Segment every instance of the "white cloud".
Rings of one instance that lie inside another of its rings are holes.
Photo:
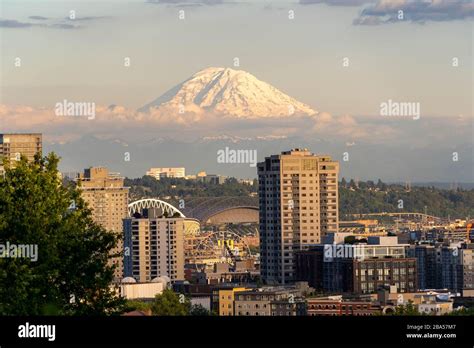
[[[279,117],[243,119],[199,112],[187,112],[180,114],[173,110],[157,109],[147,113],[142,113],[120,106],[97,106],[94,120],[83,116],[56,116],[53,108],[34,108],[27,106],[11,106],[0,103],[0,126],[4,132],[43,132],[50,140],[63,141],[74,139],[88,134],[103,137],[122,137],[126,139],[140,139],[146,136],[161,136],[194,139],[205,136],[225,134],[244,137],[273,136],[297,136],[303,138],[313,138],[330,139],[343,142],[363,141],[373,143],[403,143],[428,142],[432,140],[449,142],[453,134],[460,138],[468,135],[473,118],[460,115],[459,117],[431,118],[427,117],[419,120],[348,115],[333,115],[327,112],[321,112],[315,117]]]

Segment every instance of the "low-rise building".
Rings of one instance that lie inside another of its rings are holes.
[[[248,270],[244,269],[236,270],[231,270],[228,263],[215,263],[211,268],[207,268],[200,270],[196,270],[192,273],[192,277],[197,283],[202,284],[218,285],[219,284],[244,284],[255,283],[260,276],[258,270]],[[245,266],[243,263],[241,266]]]
[[[423,314],[434,315],[438,316],[450,313],[453,311],[453,302],[451,301],[442,302],[436,301],[427,301],[429,302],[424,302],[417,305],[417,309],[420,314]]]
[[[335,296],[331,297],[307,298],[307,314],[310,316],[369,316],[381,313],[381,309],[379,305],[369,301],[355,300],[343,300],[342,296]]]
[[[235,294],[241,292],[250,290],[249,288],[243,287],[227,286],[222,287],[218,287],[213,289],[212,294],[212,309],[220,316],[234,316],[234,306]]]
[[[419,291],[411,293],[398,293],[395,287],[386,287],[388,288],[379,289],[376,300],[374,297],[373,301],[377,303],[382,307],[383,313],[387,314],[395,312],[397,306],[405,306],[409,304],[413,305],[421,314],[441,315],[446,313],[450,313],[453,309],[455,295],[447,290],[434,290]]]
[[[265,287],[252,290],[239,292],[235,294],[234,311],[234,316],[269,316],[289,315],[305,315],[306,311],[304,297],[313,290],[306,282],[298,282],[290,286],[285,286]]]
[[[135,279],[130,277],[127,277],[122,280],[118,286],[119,292],[120,295],[128,300],[139,300],[150,301],[154,299],[156,295],[161,294],[167,287],[169,283],[169,280],[165,278],[157,278],[150,282],[138,283]]]
[[[270,289],[259,289],[240,292],[235,295],[235,301],[234,310],[235,316],[271,316],[271,303],[274,301],[282,301],[288,299],[289,294],[286,290]]]
[[[186,176],[185,173],[185,168],[183,167],[160,167],[156,168],[150,168],[146,173],[146,175],[151,176],[158,180],[162,178],[183,178]]]
[[[307,312],[306,309],[306,301],[302,298],[287,298],[289,299],[281,300],[271,301],[270,306],[271,304],[271,316],[305,316]]]
[[[213,174],[207,174],[204,176],[197,176],[197,180],[202,182],[216,185],[220,185],[225,183],[228,177],[226,176],[219,175]]]

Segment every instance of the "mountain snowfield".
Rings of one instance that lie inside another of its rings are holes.
[[[280,117],[301,116],[312,116],[318,113],[307,105],[285,94],[269,84],[259,80],[251,74],[242,70],[236,70],[228,68],[210,67],[196,73],[190,78],[171,89],[155,100],[139,109],[138,112],[147,113],[160,112],[182,114],[193,113],[198,114],[209,113],[240,118]]]

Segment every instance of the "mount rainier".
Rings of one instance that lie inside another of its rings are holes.
[[[196,73],[188,79],[174,87],[156,99],[137,110],[143,113],[152,113],[158,111],[169,113],[211,113],[240,118],[279,117],[300,116],[312,116],[318,113],[307,105],[287,95],[269,84],[258,79],[248,72],[228,68],[210,67]]]

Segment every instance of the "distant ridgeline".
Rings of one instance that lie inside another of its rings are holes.
[[[253,186],[248,184],[240,183],[234,178],[228,178],[224,184],[218,184],[193,180],[187,180],[183,178],[162,178],[158,180],[150,176],[143,176],[145,177],[134,179],[125,179],[125,186],[130,187],[130,196],[131,200],[149,197],[158,197],[166,201],[173,199],[181,199],[202,197],[241,196],[248,196],[253,192],[257,192],[256,179]]]
[[[348,214],[388,212],[411,212],[426,213],[430,215],[441,217],[461,218],[474,217],[474,189],[467,190],[459,189],[442,189],[431,186],[428,187],[416,186],[409,187],[398,184],[386,184],[380,181],[374,183],[373,181],[361,182],[356,183],[352,180],[347,183],[343,178],[339,185],[339,200],[340,218],[344,220],[351,218],[344,215]]]
[[[371,181],[363,182],[347,181],[343,178],[339,185],[339,207],[341,220],[348,220],[352,218],[346,214],[357,214],[387,212],[417,212],[442,217],[461,218],[474,217],[474,189],[443,189],[432,186],[413,186],[408,188],[400,184],[386,184],[380,181],[376,182]],[[258,189],[256,182],[252,185],[244,184],[233,178],[229,178],[225,183],[220,185],[179,178],[164,178],[157,180],[147,175],[142,178],[125,180],[125,185],[131,187],[130,192],[131,200],[149,197],[158,197],[171,203],[176,202],[180,199],[203,197],[216,197],[229,196],[233,197],[255,195]],[[256,205],[259,197],[254,197]],[[399,208],[401,201],[403,208]]]

